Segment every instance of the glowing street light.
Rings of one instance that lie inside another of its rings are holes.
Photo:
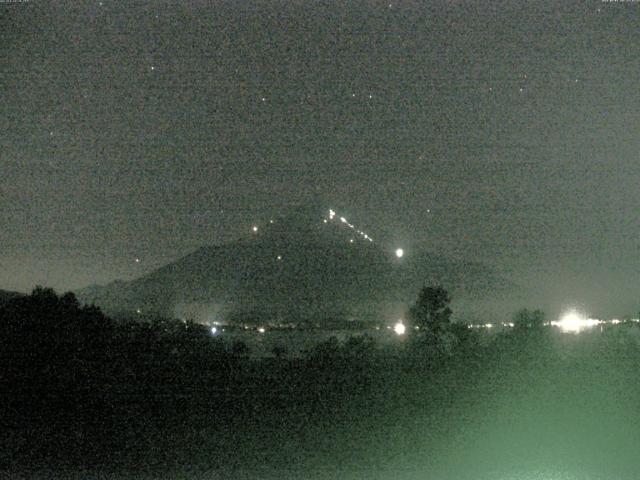
[[[584,317],[574,310],[573,310],[562,316],[562,318],[558,321],[551,322],[551,324],[560,328],[564,333],[578,333],[583,330],[597,325],[601,322],[596,319],[589,319]]]
[[[396,334],[402,336],[400,335],[404,335],[406,331],[406,326],[401,322],[403,321],[399,321],[394,325],[393,329]]]
[[[259,232],[258,231],[258,227],[254,225],[252,228],[252,231],[255,233]]]
[[[404,254],[404,252],[402,248],[398,248],[397,250],[396,248],[395,254],[397,258],[402,258]]]

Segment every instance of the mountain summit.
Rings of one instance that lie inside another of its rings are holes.
[[[339,319],[381,320],[390,315],[400,315],[422,285],[429,283],[441,283],[455,292],[474,293],[500,288],[505,283],[488,269],[478,264],[455,261],[423,251],[411,253],[400,259],[377,244],[373,238],[333,210],[321,210],[303,207],[295,209],[282,216],[267,219],[263,224],[254,225],[246,237],[224,245],[206,246],[172,263],[130,282],[115,282],[103,287],[89,287],[77,293],[85,303],[95,303],[108,312],[135,311],[193,318],[199,321],[235,321],[245,323],[270,322],[311,322],[319,324]]]

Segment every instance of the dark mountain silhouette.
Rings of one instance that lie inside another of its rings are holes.
[[[105,286],[92,286],[78,292],[79,298],[86,303],[94,303],[107,312],[132,311],[170,315],[191,315],[247,322],[270,321],[310,321],[320,323],[339,318],[373,319],[387,312],[401,313],[402,307],[415,298],[416,291],[424,284],[441,283],[456,295],[478,295],[510,288],[510,284],[481,264],[456,261],[425,251],[414,252],[399,260],[342,218],[312,209],[300,208],[282,217],[271,219],[245,238],[228,244],[203,247],[176,261],[131,282],[117,281]],[[199,314],[189,310],[188,305],[200,305]]]

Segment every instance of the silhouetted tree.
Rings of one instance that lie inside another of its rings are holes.
[[[541,328],[544,323],[545,315],[542,310],[538,309],[532,311],[526,308],[524,308],[519,310],[515,313],[513,318],[514,328],[519,330],[528,329]]]
[[[60,304],[64,309],[69,310],[79,310],[80,306],[79,302],[73,292],[67,292],[60,297]]]
[[[449,307],[451,299],[448,292],[441,286],[430,286],[421,288],[416,303],[409,309],[409,317],[412,325],[417,326],[422,330],[428,330],[434,332],[438,332],[449,326],[452,311]]]

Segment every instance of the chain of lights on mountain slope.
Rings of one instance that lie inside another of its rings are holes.
[[[341,224],[350,229],[353,230],[364,239],[370,242],[374,242],[373,238],[363,231],[356,228],[353,224],[349,223],[345,217],[339,217],[340,223]],[[323,223],[327,224],[328,223],[333,221],[336,217],[336,213],[333,209],[329,209],[329,213],[328,218],[323,218]],[[258,233],[259,229],[258,225],[254,225],[250,228],[254,234]],[[273,224],[275,220],[270,220],[269,223]],[[353,243],[353,238],[351,238],[349,243]]]

